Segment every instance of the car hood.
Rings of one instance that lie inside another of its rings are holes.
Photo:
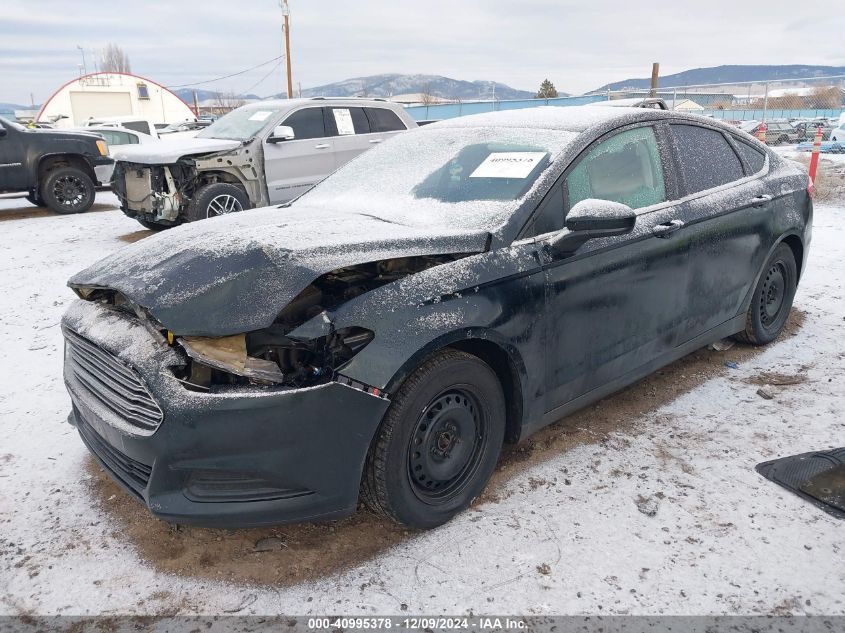
[[[281,310],[317,277],[337,269],[359,264],[400,257],[483,252],[491,239],[487,231],[439,226],[411,226],[371,215],[346,211],[341,213],[299,204],[289,208],[270,207],[180,226],[130,245],[73,276],[67,284],[75,289],[96,288],[116,290],[145,309],[164,326],[179,335],[224,336],[266,328],[272,324]]]
[[[243,145],[240,141],[208,138],[187,138],[169,139],[165,136],[163,140],[157,142],[139,145],[128,146],[115,153],[115,160],[133,163],[148,164],[171,164],[176,162],[184,156],[205,154],[233,150]]]

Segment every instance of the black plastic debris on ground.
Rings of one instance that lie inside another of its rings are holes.
[[[845,519],[845,448],[839,448],[822,452],[812,452],[765,462],[757,465],[756,470],[763,476],[800,496],[830,514],[840,519]]]

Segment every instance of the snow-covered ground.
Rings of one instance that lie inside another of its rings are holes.
[[[17,198],[0,198],[0,507],[0,614],[189,614],[458,613],[735,614],[770,613],[845,614],[845,543],[842,523],[756,474],[754,465],[770,458],[845,445],[845,289],[845,201],[817,205],[809,267],[796,297],[796,314],[782,339],[761,351],[738,345],[724,353],[705,349],[631,388],[556,425],[508,453],[487,492],[472,509],[445,526],[426,533],[407,533],[364,514],[336,525],[288,527],[244,532],[167,528],[99,473],[73,429],[64,422],[70,404],[61,380],[62,342],[58,322],[73,294],[64,286],[70,274],[148,232],[116,210],[112,194],[100,193],[94,212],[58,217]],[[281,551],[254,552],[251,545],[260,537],[273,535],[282,540]],[[766,383],[793,383],[769,387],[775,398],[761,399],[757,388]]]

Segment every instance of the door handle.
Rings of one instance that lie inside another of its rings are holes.
[[[752,200],[752,206],[757,207],[763,206],[767,202],[771,200],[772,196],[768,194],[760,194],[762,195],[755,196]]]
[[[319,144],[314,146],[315,149],[326,149],[330,148],[330,144]]]
[[[655,237],[662,238],[668,237],[671,234],[680,229],[684,226],[684,222],[680,220],[674,219],[671,221],[657,225],[652,228],[652,233]]]
[[[382,139],[371,139],[369,142],[372,144],[377,144],[382,142],[384,140]]]

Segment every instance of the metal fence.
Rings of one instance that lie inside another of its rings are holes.
[[[737,122],[748,121],[764,121],[826,118],[832,122],[845,112],[845,75],[823,77],[793,78],[775,81],[759,81],[665,87],[659,87],[655,96],[663,99],[671,109]],[[580,105],[609,100],[652,97],[648,89],[632,89],[589,94],[580,96],[549,99],[536,99],[460,102],[408,106],[407,111],[415,120],[442,119],[478,113],[543,106],[567,106]]]

